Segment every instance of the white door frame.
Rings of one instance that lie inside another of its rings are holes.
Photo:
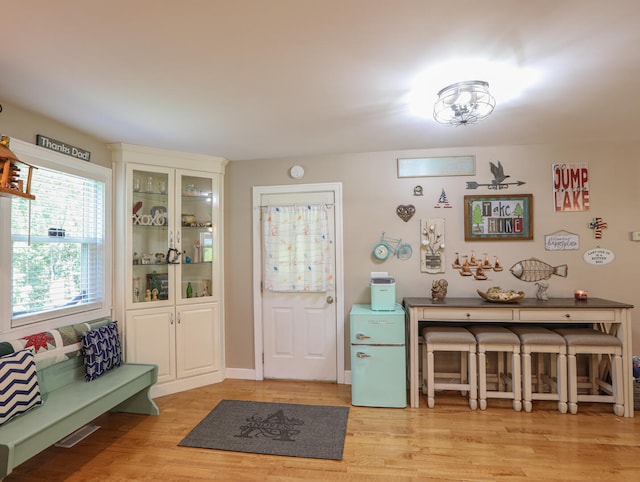
[[[333,191],[334,195],[335,235],[335,286],[336,320],[336,355],[337,383],[345,384],[344,358],[345,354],[344,323],[344,283],[343,260],[343,229],[342,206],[342,183],[319,183],[315,184],[305,184],[270,186],[253,186],[253,298],[254,320],[254,363],[256,380],[264,380],[263,361],[263,331],[262,308],[262,292],[261,288],[262,276],[261,223],[260,213],[261,209],[261,197],[265,194],[300,193],[308,192]]]

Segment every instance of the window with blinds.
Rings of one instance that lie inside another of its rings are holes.
[[[31,191],[37,198],[32,201],[16,197],[11,199],[11,284],[12,328],[66,315],[103,308],[106,287],[105,282],[105,193],[106,189],[104,180],[88,178],[54,169],[38,166],[33,175]]]

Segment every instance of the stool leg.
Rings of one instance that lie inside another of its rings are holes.
[[[522,410],[521,378],[520,355],[516,349],[515,347],[512,356],[512,389],[514,394],[513,409],[518,412]]]
[[[558,392],[557,380],[558,380],[557,360],[558,354],[549,354],[549,367],[550,375],[552,380],[556,380],[556,392]],[[553,393],[553,385],[550,385],[549,389],[551,393],[552,391]],[[554,365],[554,361],[556,362]]]
[[[567,405],[567,359],[566,355],[561,353],[557,355],[557,389],[559,398],[558,407],[558,411],[563,414],[567,413],[568,406]]]
[[[469,397],[469,405],[471,410],[476,410],[478,406],[477,399],[477,365],[476,354],[474,351],[470,351],[468,355],[468,381],[470,386]]]
[[[503,383],[504,378],[500,376],[505,372],[505,365],[504,360],[505,354],[502,352],[497,352],[497,387],[497,391],[504,391],[505,389]]]
[[[462,351],[460,357],[460,383],[468,382],[468,352]],[[461,391],[462,396],[466,396],[467,393],[465,391]]]
[[[421,368],[422,376],[422,391],[423,395],[427,395],[427,354],[426,356],[427,348],[426,343],[423,343],[421,347],[422,348],[421,353],[422,353],[421,362],[422,370]]]
[[[578,389],[576,354],[574,353],[569,353],[567,356],[567,363],[568,375],[567,379],[568,393],[568,403],[569,413],[576,414],[578,410],[577,401]]]
[[[544,355],[541,353],[536,353],[536,364],[537,368],[536,373],[536,384],[537,392],[544,392],[544,385],[543,374],[545,373],[544,366]]]
[[[435,382],[434,365],[434,353],[431,348],[432,347],[427,346],[427,402],[428,408],[433,408],[435,405],[435,390],[434,386]]]
[[[594,354],[589,355],[589,374],[590,390],[590,394],[595,395],[599,394],[599,387],[597,381],[599,377],[599,357]]]
[[[529,352],[525,351],[522,355],[523,375],[523,400],[524,408],[525,412],[532,412],[532,371],[531,367],[532,363],[531,356]]]
[[[611,374],[614,399],[614,413],[618,416],[624,416],[624,400],[622,384],[623,385],[622,357],[614,354],[612,362],[612,372]]]
[[[478,353],[478,373],[479,377],[478,381],[479,397],[479,406],[480,410],[486,410],[487,406],[486,393],[487,389],[486,384],[486,354],[484,349],[480,349]]]

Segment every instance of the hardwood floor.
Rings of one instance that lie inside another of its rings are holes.
[[[219,384],[155,399],[161,411],[160,417],[115,413],[106,414],[96,421],[102,428],[71,449],[52,447],[18,467],[4,482],[44,480],[53,481],[123,481],[128,480],[185,481],[213,480],[230,481],[397,481],[463,480],[476,481],[503,480],[560,481],[640,481],[640,417],[626,419],[615,416],[609,404],[581,404],[578,415],[559,414],[552,402],[535,402],[533,413],[513,412],[508,400],[490,400],[487,411],[470,411],[465,401],[457,394],[437,394],[435,409],[427,409],[423,399],[420,409],[350,408],[343,458],[339,461],[260,455],[181,447],[176,445],[221,399],[233,399],[326,405],[350,406],[350,386],[310,382],[226,380]]]

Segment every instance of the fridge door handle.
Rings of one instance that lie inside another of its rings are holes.
[[[361,333],[357,333],[355,336],[356,339],[359,340],[370,339],[371,337]]]
[[[371,355],[361,352],[357,352],[356,355],[357,358],[367,358],[371,357]]]

